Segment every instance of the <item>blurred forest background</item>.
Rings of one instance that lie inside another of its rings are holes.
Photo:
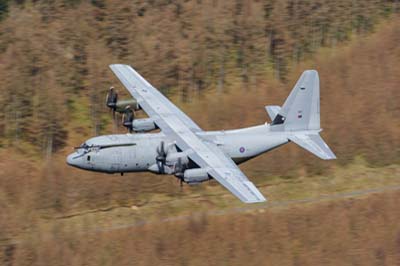
[[[128,63],[171,99],[205,130],[244,127],[269,121],[263,106],[283,103],[302,71],[312,68],[319,71],[321,83],[321,113],[322,135],[339,158],[334,162],[323,162],[292,144],[242,165],[245,173],[257,184],[301,183],[299,177],[307,178],[305,190],[316,191],[313,176],[331,176],[344,169],[353,173],[353,165],[362,165],[375,176],[386,174],[399,178],[400,142],[400,0],[236,0],[232,1],[192,0],[129,1],[125,0],[0,0],[0,207],[0,244],[4,265],[104,264],[143,265],[168,264],[164,259],[175,256],[174,265],[205,265],[203,260],[220,247],[215,245],[226,237],[224,248],[210,264],[223,264],[226,257],[235,258],[236,251],[244,249],[254,258],[262,265],[266,263],[256,249],[272,250],[272,255],[283,254],[285,261],[272,260],[271,265],[322,265],[399,265],[400,242],[399,211],[395,211],[400,194],[393,192],[357,202],[348,201],[309,207],[305,210],[295,207],[276,213],[270,210],[252,219],[238,215],[210,218],[206,214],[196,219],[174,224],[157,225],[115,234],[104,232],[95,236],[70,234],[62,238],[60,232],[71,232],[97,222],[98,216],[67,223],[52,223],[53,219],[77,213],[151,204],[166,195],[184,200],[189,194],[223,190],[213,183],[180,191],[173,178],[145,174],[120,177],[84,172],[65,166],[65,156],[75,146],[92,136],[126,131],[114,126],[104,103],[108,87],[114,85],[122,96],[129,98],[128,94],[108,68],[111,63]],[[147,216],[167,215],[167,210],[174,214],[198,206],[217,209],[233,199],[229,198],[222,203],[214,198],[207,203],[194,201],[182,206],[163,205],[165,213],[155,206]],[[176,255],[186,244],[193,253],[197,246],[190,241],[199,238],[203,240],[196,259],[184,254]],[[246,235],[249,244],[235,244],[238,237],[232,233]],[[332,219],[316,228],[319,220],[331,211]],[[144,255],[146,259],[129,260],[129,254]],[[242,265],[239,256],[227,265]],[[271,188],[273,200],[283,198]],[[343,262],[333,259],[339,254],[345,254]],[[29,241],[18,245],[21,236],[28,237]],[[357,175],[370,177],[365,172],[357,170]],[[361,253],[349,251],[353,244]],[[285,224],[296,218],[300,224]],[[288,193],[284,200],[299,196]],[[43,231],[50,232],[51,237],[38,234]],[[340,231],[336,237],[334,229],[341,225]],[[122,218],[116,214],[108,222]],[[276,239],[273,247],[266,239]],[[134,219],[148,217],[135,214]],[[371,246],[372,238],[380,240]],[[193,232],[185,236],[185,228]],[[371,233],[371,239],[365,239],[367,233]]]

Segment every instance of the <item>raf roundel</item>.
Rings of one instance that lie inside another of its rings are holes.
[[[245,152],[245,148],[244,147],[240,147],[239,151],[241,152],[239,153],[244,153]]]

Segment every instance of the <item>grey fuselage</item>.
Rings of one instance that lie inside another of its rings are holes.
[[[160,132],[158,133],[144,133],[107,135],[95,137],[90,139],[85,142],[86,147],[93,147],[84,152],[79,149],[67,157],[67,163],[75,167],[87,170],[110,173],[140,172],[149,170],[149,167],[156,164],[157,149],[162,141],[167,145],[173,144],[175,140]],[[285,133],[271,131],[268,123],[262,125],[240,129],[221,131],[204,131],[196,133],[200,139],[213,143],[238,164],[255,157],[261,154],[287,143],[288,139]],[[95,148],[106,146],[108,148]]]

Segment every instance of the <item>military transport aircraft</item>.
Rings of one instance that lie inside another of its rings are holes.
[[[118,134],[94,137],[86,141],[67,157],[67,163],[72,166],[87,170],[110,173],[119,173],[147,171],[159,174],[168,174],[175,175],[182,182],[190,184],[197,184],[210,179],[216,180],[241,200],[246,203],[264,202],[266,199],[236,165],[289,142],[293,142],[324,160],[335,159],[335,155],[319,135],[320,130],[320,106],[319,77],[316,70],[308,70],[303,73],[286,100],[282,107],[278,106],[266,106],[266,111],[273,122],[247,128],[219,131],[204,131],[132,68],[128,65],[114,64],[109,67],[136,100],[137,105],[134,109],[142,109],[150,117],[134,120],[134,131],[138,134]],[[139,133],[157,129],[161,131],[153,133]]]

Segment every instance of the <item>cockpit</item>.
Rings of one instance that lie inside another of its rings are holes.
[[[100,147],[101,146],[93,145],[94,144],[90,145],[86,143],[88,142],[85,142],[80,145],[80,146],[75,148],[76,152],[80,154],[85,154],[92,151],[98,151]]]
[[[96,152],[98,148],[99,147],[92,144],[90,146],[86,141],[79,146],[74,148],[75,152],[71,154],[67,157],[67,163],[73,166],[86,169],[87,165],[87,163],[91,163],[92,159],[91,152],[96,150]]]
[[[90,148],[90,146],[85,142],[83,143],[78,147],[75,148],[76,152],[80,154],[84,154],[88,152]]]
[[[89,148],[89,145],[85,142],[83,143],[78,147],[81,148],[85,149]]]

